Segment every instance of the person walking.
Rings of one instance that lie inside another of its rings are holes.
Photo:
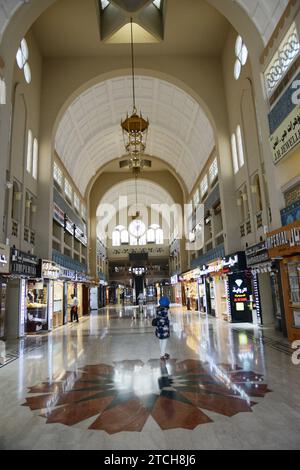
[[[190,290],[188,287],[186,290],[186,302],[187,310],[190,311],[191,309],[191,301]]]
[[[74,319],[78,322],[79,322],[78,315],[78,300],[74,293],[73,295],[72,293],[71,298],[71,322],[75,321],[74,320]]]
[[[170,358],[170,354],[166,353],[167,342],[170,335],[170,324],[168,314],[170,302],[167,296],[162,296],[159,302],[159,306],[156,311],[156,317],[151,324],[156,327],[155,334],[159,340],[160,348],[160,360],[164,361]]]

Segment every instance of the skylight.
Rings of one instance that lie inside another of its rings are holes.
[[[153,0],[153,4],[159,9],[161,9],[162,0]]]
[[[110,3],[110,1],[108,0],[101,0],[101,9],[104,10]]]

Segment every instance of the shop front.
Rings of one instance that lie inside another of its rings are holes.
[[[256,315],[259,324],[266,326],[273,325],[276,330],[281,332],[286,336],[286,329],[284,311],[282,300],[282,290],[280,274],[280,269],[278,264],[278,260],[271,260],[267,249],[266,242],[265,241],[248,248],[246,252],[247,267],[251,269],[252,277],[253,307],[256,311]]]
[[[47,306],[47,294],[45,291],[43,283],[38,278],[40,274],[40,264],[37,257],[19,250],[12,248],[10,257],[11,263],[10,275],[7,286],[7,311],[9,314],[6,318],[6,333],[7,337],[23,337],[28,333],[36,333],[48,329]]]
[[[67,303],[67,321],[70,322],[72,321],[71,317],[72,295],[73,295],[77,298],[78,302],[78,318],[81,318],[83,315],[83,294],[82,283],[76,282],[78,281],[70,281],[66,283],[67,291],[66,289]]]
[[[5,337],[6,311],[7,291],[7,278],[4,276],[9,274],[10,270],[10,249],[8,245],[0,244],[0,339],[6,338]]]
[[[171,299],[172,303],[173,303],[179,306],[182,306],[182,283],[179,276],[177,274],[173,276],[172,276],[170,280],[172,288],[172,295]]]
[[[48,330],[50,331],[64,324],[63,294],[63,282],[59,280],[61,273],[61,271],[58,265],[52,261],[46,260],[41,260],[41,275],[44,284],[47,288],[47,293],[48,299],[47,303],[48,317]]]
[[[300,220],[295,222],[270,233],[267,236],[266,245],[268,250],[269,256],[272,260],[277,260],[279,268],[281,288],[279,293],[282,297],[282,303],[284,311],[286,327],[289,341],[300,340]]]
[[[202,289],[203,300],[201,300],[202,309],[206,310],[207,314],[226,321],[234,323],[253,323],[253,304],[251,278],[251,271],[247,270],[245,252],[238,252],[238,253],[225,257],[208,265],[203,267],[200,271],[201,281],[198,282]]]
[[[186,306],[188,310],[189,309],[197,311],[199,306],[199,299],[198,297],[199,293],[198,284],[198,280],[200,276],[200,271],[197,267],[196,269],[184,273],[179,277],[182,281],[182,305]]]

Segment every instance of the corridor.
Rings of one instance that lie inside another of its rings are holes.
[[[77,323],[69,324],[47,334],[6,343],[6,359],[0,367],[0,449],[165,449],[274,449],[278,448],[295,449],[300,447],[300,367],[293,365],[289,343],[277,339],[268,331],[252,325],[229,324],[221,320],[211,319],[194,312],[183,312],[181,308],[171,308],[171,336],[167,349],[171,357],[167,362],[159,361],[159,347],[151,322],[155,312],[155,305],[148,305],[140,315],[135,307],[106,307]]]

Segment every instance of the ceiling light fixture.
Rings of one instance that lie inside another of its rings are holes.
[[[144,166],[151,167],[151,161],[142,159],[146,148],[146,144],[149,125],[149,120],[144,119],[141,112],[138,116],[136,105],[135,84],[134,55],[133,30],[133,21],[131,17],[130,23],[131,27],[131,55],[132,77],[132,85],[133,107],[132,113],[129,117],[128,112],[125,120],[121,121],[122,132],[123,132],[124,145],[128,159],[120,162],[120,169],[127,166],[133,170],[134,174],[139,173]]]

